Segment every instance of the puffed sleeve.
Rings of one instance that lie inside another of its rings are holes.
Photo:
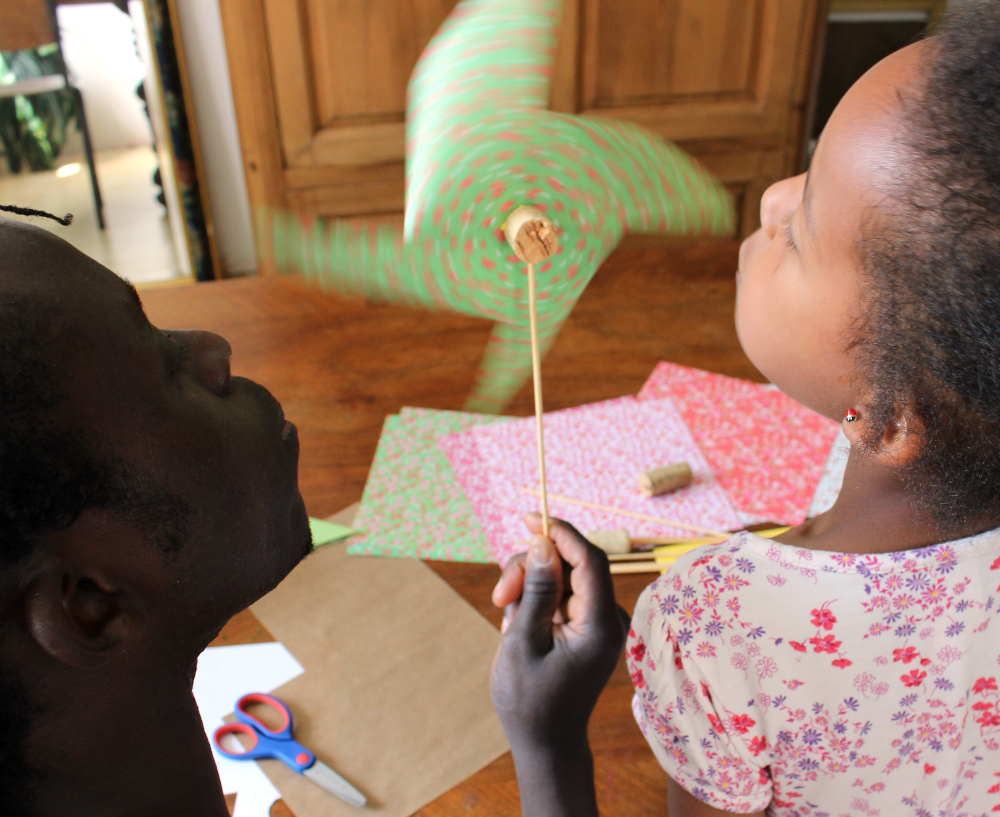
[[[718,809],[742,814],[764,810],[771,803],[773,791],[768,767],[769,752],[763,727],[746,711],[728,709],[713,691],[711,658],[701,659],[687,647],[698,642],[698,627],[682,619],[687,601],[681,592],[685,588],[678,574],[679,564],[644,591],[637,604],[628,641],[627,660],[634,687],[633,712],[643,734],[666,773],[692,795]],[[726,671],[726,701],[746,701],[753,693],[732,688],[743,680]]]

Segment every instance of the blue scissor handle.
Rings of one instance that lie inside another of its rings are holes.
[[[293,718],[287,705],[275,697],[261,693],[248,693],[240,698],[235,704],[235,714],[239,722],[218,727],[212,737],[215,750],[226,757],[236,760],[255,760],[265,758],[278,758],[300,774],[313,765],[316,759],[314,754],[292,738]],[[248,711],[247,706],[255,703],[270,707],[282,715],[282,725],[277,729],[272,729]],[[221,739],[230,734],[242,734],[252,739],[252,743],[243,752],[231,752],[223,747]]]

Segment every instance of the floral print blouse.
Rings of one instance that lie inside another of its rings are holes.
[[[703,547],[686,554],[639,597],[628,642],[627,659],[635,690],[633,714],[662,766],[674,780],[698,798],[723,811],[802,817],[977,817],[1000,812],[1000,628],[996,623],[1000,578],[1000,530],[917,550],[873,556],[799,549],[743,532],[722,544]]]

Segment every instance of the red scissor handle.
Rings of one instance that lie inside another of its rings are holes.
[[[218,752],[229,758],[237,760],[254,760],[271,757],[279,759],[301,774],[315,763],[315,755],[292,738],[293,720],[289,707],[276,697],[262,693],[249,693],[239,698],[234,707],[237,722],[219,727],[214,734],[213,744]],[[274,729],[249,712],[248,707],[255,704],[264,706],[274,710],[281,716],[282,722],[278,729]],[[252,742],[241,752],[232,752],[222,747],[222,740],[228,735],[248,736]]]
[[[262,734],[269,737],[281,739],[292,739],[292,715],[288,706],[274,696],[262,693],[248,693],[239,698],[235,706],[236,717],[255,728]],[[250,712],[248,707],[253,704],[257,704],[267,707],[281,715],[281,724],[277,728],[273,728]]]
[[[258,750],[259,736],[255,729],[243,723],[234,723],[224,725],[216,729],[213,735],[214,748],[220,753],[232,759],[250,759],[270,756],[269,752],[265,753]],[[228,735],[241,735],[249,737],[252,743],[243,747],[243,751],[233,752],[223,746],[223,739]]]

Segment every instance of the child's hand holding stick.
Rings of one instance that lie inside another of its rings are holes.
[[[587,723],[600,694],[617,664],[628,627],[628,617],[616,604],[606,555],[588,542],[568,523],[552,519],[548,540],[542,536],[541,516],[533,513],[526,522],[536,536],[529,554],[515,557],[507,565],[493,593],[493,602],[504,609],[504,637],[494,662],[491,683],[493,701],[513,750],[521,792],[523,814],[549,817],[597,815],[592,760],[587,737]]]

